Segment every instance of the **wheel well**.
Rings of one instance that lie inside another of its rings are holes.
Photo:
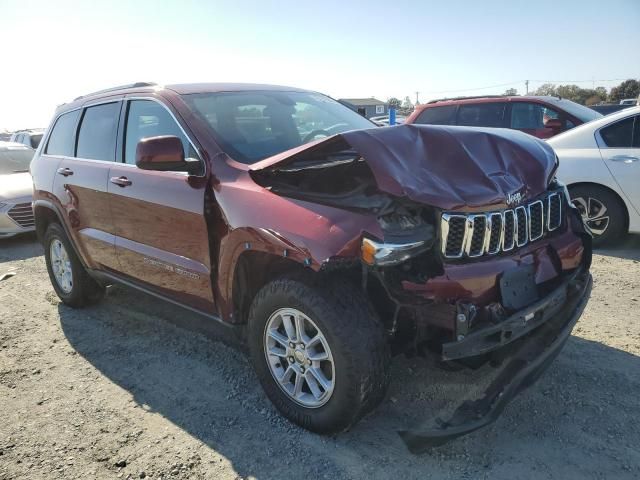
[[[57,214],[50,208],[43,206],[36,206],[34,210],[35,221],[36,225],[36,232],[38,238],[41,242],[48,227],[52,223],[60,223]]]
[[[252,251],[254,252],[243,252],[239,258],[235,267],[232,288],[232,295],[234,314],[234,323],[246,323],[250,306],[255,296],[261,288],[269,282],[284,275],[310,275],[311,271],[295,261],[268,253]]]
[[[610,193],[616,197],[622,208],[624,213],[625,223],[625,229],[628,230],[629,222],[629,213],[625,202],[617,192],[609,187],[604,185],[592,182],[579,182],[567,185],[567,189],[571,192],[572,189],[576,187],[594,187],[602,189]]]

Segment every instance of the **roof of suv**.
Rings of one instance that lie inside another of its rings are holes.
[[[562,97],[552,96],[511,96],[496,95],[492,96],[482,96],[462,97],[448,98],[432,100],[418,107],[423,108],[437,104],[448,103],[446,104],[455,103],[475,103],[494,102],[498,100],[507,102],[518,101],[534,101],[550,103],[557,103],[563,100]]]
[[[73,99],[71,102],[62,104],[58,107],[57,112],[77,107],[79,103],[83,103],[89,99],[99,98],[103,96],[109,96],[128,93],[170,90],[178,94],[208,93],[223,92],[261,91],[279,91],[310,92],[307,90],[293,87],[263,84],[239,83],[197,83],[185,84],[159,85],[153,82],[137,82],[130,84],[113,87],[82,95]]]

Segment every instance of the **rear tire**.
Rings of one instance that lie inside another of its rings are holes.
[[[348,429],[367,413],[375,408],[384,397],[389,381],[388,369],[390,353],[383,326],[369,305],[363,293],[350,285],[342,282],[337,282],[330,285],[310,285],[297,280],[279,279],[269,283],[258,292],[250,309],[248,327],[248,340],[253,366],[266,394],[279,411],[288,419],[306,429],[319,433],[335,433]],[[311,373],[313,369],[320,370],[321,381],[316,382]],[[328,358],[321,362],[311,361],[317,358]],[[312,338],[323,338],[314,345]]]
[[[613,193],[605,188],[594,185],[578,185],[569,189],[571,199],[580,212],[584,221],[589,227],[593,235],[593,247],[600,247],[612,245],[621,240],[627,232],[627,217],[624,205],[620,199]]]
[[[43,238],[43,243],[47,268],[51,282],[56,293],[63,303],[75,308],[79,308],[100,301],[104,296],[106,289],[89,276],[76,254],[74,249],[62,227],[57,223],[52,223],[48,227]]]

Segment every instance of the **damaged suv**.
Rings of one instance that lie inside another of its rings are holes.
[[[583,309],[590,292],[591,237],[563,187],[554,177],[558,161],[550,146],[526,134],[508,130],[408,125],[379,128],[327,96],[303,90],[262,85],[206,84],[164,86],[140,83],[86,95],[59,107],[32,163],[35,220],[53,287],[62,301],[75,308],[100,300],[109,284],[122,283],[186,307],[230,328],[248,348],[255,371],[269,398],[285,417],[310,430],[327,434],[349,428],[383,399],[389,380],[388,368],[391,355],[403,352],[436,356],[442,364],[475,368],[490,361],[500,371],[479,400],[462,404],[449,419],[439,421],[431,428],[401,433],[414,452],[471,431],[493,421],[515,394],[533,382],[561,349]]]

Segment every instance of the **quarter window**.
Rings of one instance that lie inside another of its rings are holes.
[[[600,134],[606,146],[612,148],[630,148],[632,145],[632,141],[634,117],[630,117],[608,126],[600,130]]]
[[[151,137],[169,135],[176,136],[181,139],[186,158],[199,159],[198,155],[182,132],[180,128],[169,112],[160,104],[154,101],[144,100],[135,100],[130,102],[127,117],[125,140],[125,152],[124,157],[125,163],[131,164],[135,164],[135,157],[137,145],[140,140]]]
[[[118,119],[120,110],[120,102],[115,102],[86,108],[83,117],[78,135],[77,157],[87,159],[109,161],[115,161],[115,150]]]
[[[415,123],[420,124],[447,125],[451,125],[455,124],[455,117],[456,105],[447,105],[449,106],[429,107],[425,108],[418,116]]]
[[[479,104],[461,105],[458,112],[458,117],[457,124],[465,126],[500,127],[504,127],[504,118],[506,103],[481,103]]]
[[[57,120],[50,135],[47,145],[45,153],[50,155],[73,156],[75,127],[80,110],[75,110],[61,115]]]

